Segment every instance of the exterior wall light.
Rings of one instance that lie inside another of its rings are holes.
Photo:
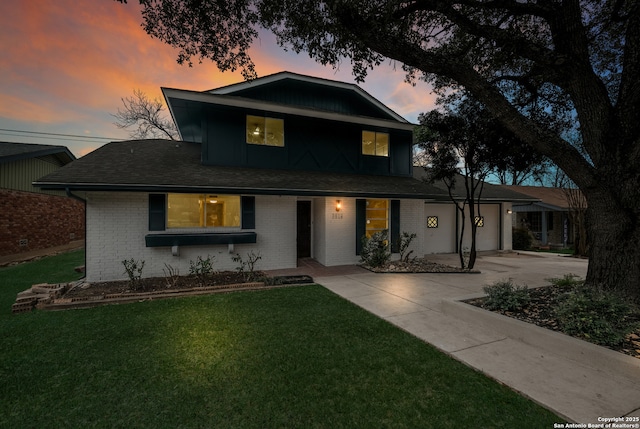
[[[514,212],[510,209],[507,209],[507,214],[511,214]]]
[[[341,202],[341,200],[336,200],[336,204],[335,208],[336,212],[340,212],[342,207]]]

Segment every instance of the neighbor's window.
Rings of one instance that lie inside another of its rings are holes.
[[[272,118],[247,115],[246,122],[246,139],[247,143],[251,144],[284,147],[284,123],[283,119]]]
[[[427,219],[427,228],[438,228],[438,217],[436,216],[428,216]]]
[[[389,221],[389,204],[388,200],[382,199],[366,199],[366,236],[370,238],[374,233],[388,229]]]
[[[384,133],[369,131],[362,131],[362,154],[366,155],[381,156],[388,157],[389,151],[389,133]]]
[[[174,228],[207,227],[240,227],[241,221],[240,196],[232,195],[188,194],[168,194],[167,203],[167,228]]]

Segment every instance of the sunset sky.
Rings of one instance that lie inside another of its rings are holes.
[[[220,73],[213,63],[196,64],[191,68],[176,64],[177,51],[148,36],[141,27],[140,7],[135,0],[126,5],[110,0],[29,0],[29,1],[0,1],[0,41],[2,48],[0,59],[0,141],[61,145],[67,146],[78,158],[109,141],[127,139],[128,133],[115,127],[112,115],[122,106],[121,98],[133,95],[133,89],[140,89],[153,98],[162,98],[160,86],[202,91],[242,81],[241,73]],[[388,62],[370,74],[362,88],[410,121],[415,122],[419,113],[433,109],[433,96],[424,83],[414,87],[404,82],[404,74],[399,66]],[[354,83],[350,65],[346,62],[337,71],[314,62],[305,54],[298,55],[286,52],[275,44],[274,37],[265,33],[252,49],[252,54],[259,76],[285,71]],[[78,137],[55,136],[51,134],[73,135]]]

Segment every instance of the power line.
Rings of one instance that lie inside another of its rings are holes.
[[[111,137],[90,136],[84,135],[62,134],[56,133],[31,131],[11,129],[6,129],[0,128],[0,131],[10,132],[15,133],[34,134],[36,135],[31,137],[45,138],[59,140],[65,140],[52,137],[45,137],[47,136],[51,136],[68,137],[77,138],[85,140],[103,140],[112,141],[123,140],[123,139]],[[20,136],[22,135],[0,133],[4,135]],[[38,135],[42,136],[44,137],[38,137]]]

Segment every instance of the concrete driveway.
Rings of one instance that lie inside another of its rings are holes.
[[[621,416],[640,417],[640,360],[554,332],[470,306],[458,300],[482,294],[482,287],[510,277],[516,283],[536,287],[548,284],[545,279],[571,273],[584,277],[587,269],[587,260],[543,253],[522,252],[502,254],[482,254],[475,265],[481,274],[379,274],[357,271],[335,275],[330,270],[314,280],[337,294],[429,343],[451,356],[501,382],[555,412],[568,421],[587,425],[604,423],[601,419]],[[431,255],[429,260],[457,266],[457,255]]]

